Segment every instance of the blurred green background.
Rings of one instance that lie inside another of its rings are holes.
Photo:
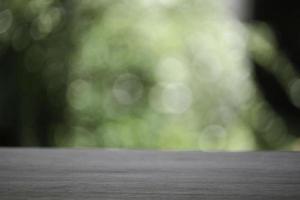
[[[256,86],[256,80],[252,75],[252,58],[259,63],[268,63],[276,57],[286,66],[278,79],[290,87],[289,93],[296,106],[299,101],[300,84],[288,60],[276,50],[276,42],[271,29],[265,23],[250,23],[242,22],[237,14],[243,7],[232,7],[231,1],[209,0],[57,0],[0,0],[0,130],[1,146],[49,146],[127,148],[198,150],[229,150],[284,149],[295,150],[299,149],[299,142],[282,116],[272,109]],[[251,9],[247,7],[242,12]]]

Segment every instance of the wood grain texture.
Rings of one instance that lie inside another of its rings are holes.
[[[277,152],[229,153],[177,152],[141,151],[113,150],[90,150],[68,149],[0,149],[0,200],[34,199],[49,200],[97,200],[101,199],[110,200],[144,199],[175,200],[179,199],[230,200],[295,200],[300,199],[300,153]]]

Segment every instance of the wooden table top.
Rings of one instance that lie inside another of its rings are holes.
[[[32,200],[37,199],[48,200],[90,200],[94,199],[117,200],[137,199],[142,200],[146,199],[173,200],[181,199],[226,200],[295,200],[300,199],[300,153],[290,152],[262,152],[240,153],[228,153],[218,152],[212,153],[194,152],[158,151],[144,151],[122,150],[39,149],[30,148],[26,149],[0,148],[0,200]]]

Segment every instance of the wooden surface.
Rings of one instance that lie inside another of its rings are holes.
[[[7,200],[32,200],[36,199],[47,200],[55,200],[59,199],[70,200],[90,200],[94,199],[117,200],[137,199],[141,200],[148,199],[170,200],[185,199],[222,200],[295,200],[300,199],[300,153],[279,152],[275,153],[217,153],[183,152],[133,151],[111,150],[83,150],[61,149],[57,150],[41,149],[0,149],[0,200]]]

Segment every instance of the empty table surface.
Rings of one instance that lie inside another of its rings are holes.
[[[101,199],[110,200],[144,199],[175,200],[179,199],[232,200],[275,200],[300,199],[300,153],[286,152],[266,152],[234,153],[214,152],[216,153],[193,152],[159,151],[152,151],[77,149],[29,149],[0,148],[0,200],[32,199],[53,200],[61,199],[68,200],[84,200]]]

